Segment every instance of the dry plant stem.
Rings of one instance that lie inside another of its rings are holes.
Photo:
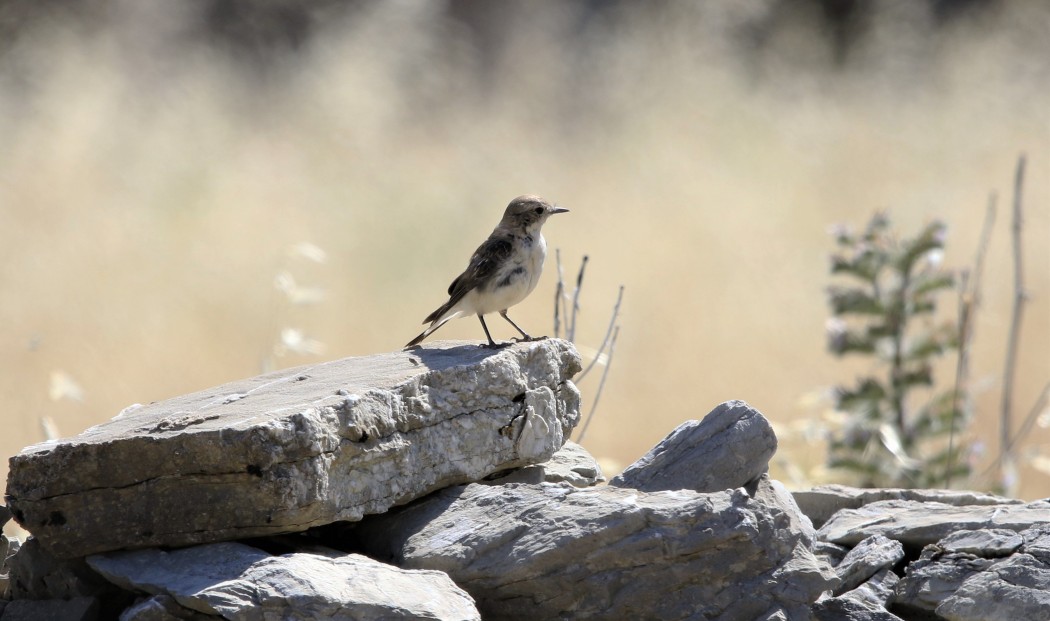
[[[560,249],[555,250],[557,273],[558,278],[557,282],[554,303],[554,338],[560,338],[561,317],[560,310],[563,304],[564,288],[564,279],[560,256]]]
[[[579,308],[579,300],[586,267],[590,257],[584,254],[576,280],[576,285],[572,295],[572,308],[571,315],[566,306],[568,298],[560,256],[560,249],[555,250],[558,279],[556,287],[554,315],[554,337],[560,337],[562,318],[565,322],[565,338],[571,342],[575,343],[576,324]],[[618,318],[624,290],[621,284],[608,327],[601,345],[589,365],[575,380],[578,384],[605,354],[604,369],[591,407],[577,441],[581,441],[592,419],[601,396],[612,359],[619,328],[616,324]],[[604,353],[608,346],[608,354]]]
[[[1050,381],[1044,386],[1017,433],[1011,439],[1007,446],[1010,452],[1022,438],[1026,436],[1045,407],[1050,399]],[[1001,453],[998,458],[989,465],[981,474],[978,478],[985,479],[991,472],[1002,464],[1004,453]]]
[[[1017,432],[1011,439],[1009,447],[1012,450],[1020,440],[1028,434],[1045,407],[1047,401],[1050,396],[1050,382],[1047,382],[1041,391],[1033,406],[1029,411]]]
[[[567,327],[568,340],[575,343],[576,327],[577,316],[579,309],[579,299],[586,266],[589,259],[588,255],[584,255],[582,259],[581,266],[577,277],[575,289],[573,293],[572,309],[571,320]]]
[[[576,381],[579,382],[586,376],[602,357],[603,353],[610,341],[611,335],[613,334],[614,328],[618,329],[616,325],[624,291],[624,287],[622,284],[619,288],[618,296],[614,306],[606,334],[593,359],[580,375]]]
[[[611,366],[614,354],[616,341],[618,336],[619,326],[616,326],[611,337],[607,358],[595,397],[581,431],[577,440],[578,444],[583,442],[585,435],[596,409],[602,393],[609,370]]]
[[[895,320],[899,325],[894,328],[892,366],[890,374],[891,402],[894,411],[896,428],[901,431],[901,441],[906,451],[911,451],[911,435],[908,431],[907,422],[907,414],[905,404],[905,389],[902,379],[903,374],[905,338],[904,327],[907,315],[905,311],[906,303],[904,296],[911,286],[911,273],[910,269],[902,275],[900,287],[901,300],[899,302],[900,312]]]
[[[1000,456],[998,462],[1002,471],[1004,465],[1011,463],[1013,459],[1011,442],[1012,428],[1013,393],[1020,331],[1026,294],[1024,288],[1022,254],[1022,194],[1025,164],[1025,157],[1023,153],[1019,158],[1016,171],[1014,193],[1012,228],[1012,237],[1014,256],[1014,297],[1012,317],[1009,330],[1003,379],[1000,430]]]
[[[997,197],[994,191],[990,196],[974,262],[972,279],[964,272],[959,297],[959,343],[949,436],[948,458],[945,474],[945,488],[950,488],[954,458],[954,449],[956,418],[960,405],[960,396],[967,393],[969,386],[969,356],[974,330],[973,318],[980,305],[981,279],[986,254],[995,219]]]

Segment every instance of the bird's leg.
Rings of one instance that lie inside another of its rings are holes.
[[[498,313],[515,328],[523,336],[518,342],[526,342],[545,339],[547,337],[532,337],[523,330],[512,320],[509,318],[506,308]]]
[[[490,334],[485,321],[482,314],[478,313],[477,315],[485,332],[486,336],[488,340],[488,344],[482,346],[494,349],[497,348],[504,347],[509,344],[497,344],[492,338]]]

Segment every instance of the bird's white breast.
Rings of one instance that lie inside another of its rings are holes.
[[[467,304],[476,313],[491,313],[507,309],[521,302],[534,290],[539,281],[546,254],[546,245],[542,235],[535,234],[531,243],[516,243],[514,252],[489,282],[489,286],[471,291],[466,297],[470,299]]]

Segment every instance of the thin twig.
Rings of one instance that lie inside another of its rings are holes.
[[[615,327],[609,345],[609,350],[606,363],[600,380],[599,385],[589,412],[577,440],[578,443],[582,443],[586,432],[592,419],[604,388],[605,383],[612,361],[615,350],[615,346],[619,331],[619,326]]]
[[[1033,426],[1045,407],[1047,401],[1050,396],[1050,382],[1047,382],[1040,393],[1033,406],[1029,411],[1017,432],[1011,439],[1010,447],[1011,451],[1021,439],[1027,436]]]
[[[969,356],[974,330],[974,317],[980,305],[981,279],[986,254],[995,220],[997,196],[994,192],[990,195],[975,257],[972,279],[964,271],[959,294],[959,338],[957,362],[949,429],[949,441],[947,461],[945,473],[945,488],[950,488],[955,447],[956,419],[960,409],[960,397],[965,394],[969,399]]]
[[[1012,416],[1014,383],[1016,371],[1016,365],[1024,303],[1026,296],[1023,279],[1022,248],[1022,194],[1025,165],[1025,157],[1023,153],[1019,158],[1016,171],[1014,193],[1012,228],[1012,236],[1014,255],[1014,297],[1012,317],[1008,336],[1002,392],[1000,439],[1000,467],[1013,461],[1011,441],[1012,435]]]
[[[617,321],[624,292],[624,286],[620,285],[617,299],[613,309],[607,331],[600,346],[591,362],[582,372],[576,380],[578,384],[590,371],[601,358],[604,351],[609,342]]]
[[[584,255],[582,259],[581,266],[577,276],[576,285],[573,295],[571,319],[567,327],[567,337],[570,342],[575,342],[577,316],[579,309],[579,299],[586,266],[589,259],[588,255]]]
[[[1032,407],[1029,411],[1019,430],[1010,440],[1007,447],[1010,452],[1022,438],[1026,436],[1050,399],[1050,382],[1047,382],[1044,386]],[[1004,453],[1001,452],[998,458],[986,467],[978,477],[980,479],[987,477],[992,471],[1000,466],[1003,460]]]
[[[557,273],[558,278],[556,288],[554,304],[554,338],[560,338],[560,309],[563,303],[564,287],[564,280],[562,266],[560,258],[560,249],[555,249]]]

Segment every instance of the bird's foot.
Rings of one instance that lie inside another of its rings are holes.
[[[501,343],[493,342],[483,343],[479,345],[480,348],[497,350],[505,348],[513,344],[514,343],[508,342]]]
[[[549,338],[548,336],[542,336],[534,337],[529,335],[525,335],[519,338],[517,337],[513,339],[515,343],[531,342],[545,340]]]

